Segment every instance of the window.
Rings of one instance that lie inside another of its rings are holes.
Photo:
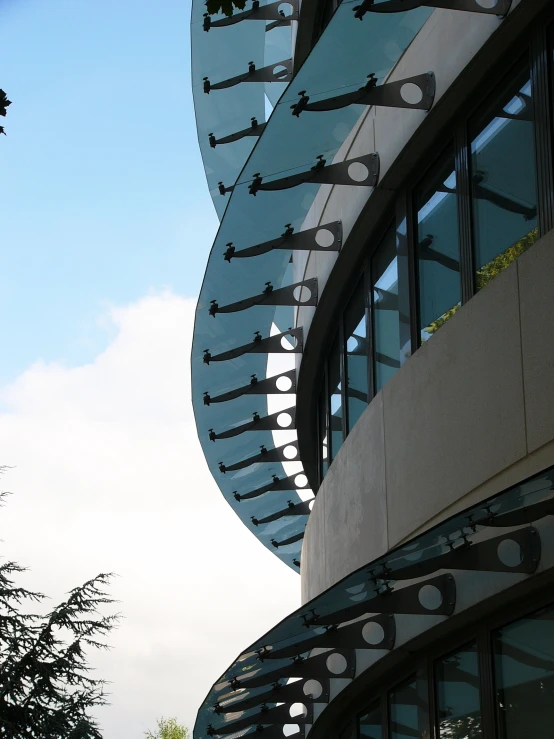
[[[342,423],[343,415],[342,399],[341,364],[341,357],[340,336],[337,335],[333,344],[329,358],[328,363],[329,402],[330,414],[330,436],[329,463],[333,460],[342,445],[343,439]]]
[[[399,686],[389,693],[389,731],[390,739],[412,739],[420,736],[419,725],[419,702],[417,688],[417,681],[414,679]]]
[[[359,717],[358,724],[359,730],[358,734],[360,739],[382,739],[383,734],[382,729],[382,714],[380,704],[377,702],[372,706],[363,714]]]
[[[323,479],[328,469],[328,440],[327,417],[326,388],[325,390],[325,383],[319,397],[319,428],[320,450],[320,460],[319,464],[320,468],[320,479]]]
[[[551,739],[554,725],[554,607],[549,607],[496,631],[493,635],[493,645],[499,739],[522,739],[529,737],[536,739]]]
[[[537,198],[535,178],[533,94],[528,64],[521,66],[470,122],[471,154],[471,179],[474,231],[474,242],[477,289],[481,289],[538,239],[537,216]]]
[[[344,330],[346,338],[345,380],[348,411],[347,416],[347,431],[351,430],[363,412],[369,401],[367,327],[366,322],[365,295],[363,281],[362,279],[357,287],[344,315]]]
[[[418,263],[419,291],[419,330],[422,343],[426,340],[454,314],[461,304],[460,259],[458,228],[456,177],[453,150],[450,150],[435,166],[415,191],[415,207],[417,218],[417,229],[415,249]]]
[[[483,735],[480,702],[480,688],[477,643],[473,642],[462,649],[438,661],[435,668],[436,680],[436,692],[438,735],[442,739],[452,739],[452,737],[467,737],[467,739],[481,739]]]
[[[383,386],[394,374],[400,366],[401,349],[399,299],[398,290],[398,264],[396,252],[396,241],[394,229],[390,227],[371,261],[371,298],[374,338],[374,351],[373,355],[375,380],[375,390],[379,391]]]

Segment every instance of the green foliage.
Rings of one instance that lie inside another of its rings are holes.
[[[538,238],[538,228],[535,228],[515,243],[477,270],[476,277],[476,286],[478,291],[484,287],[501,272],[505,269],[536,242]],[[429,335],[434,333],[441,327],[459,310],[461,306],[457,304],[447,311],[424,329]]]
[[[145,733],[146,739],[188,739],[189,735],[188,729],[176,722],[178,721],[174,718],[164,719],[163,717],[157,721],[157,731],[153,733],[149,731]]]
[[[245,0],[206,0],[206,4],[207,12],[211,15],[215,15],[221,12],[228,17],[232,16],[234,9],[240,10],[244,10],[246,4]]]
[[[6,117],[7,109],[12,102],[8,99],[6,94],[4,90],[0,89],[0,116]],[[0,133],[5,135],[5,131],[3,126],[0,126]]]
[[[23,607],[45,600],[44,594],[29,591],[16,585],[14,579],[26,570],[17,564],[9,561],[0,564],[0,736],[6,739],[102,739],[96,722],[88,713],[90,708],[106,704],[105,680],[91,678],[85,651],[89,648],[107,649],[103,639],[116,625],[118,616],[102,616],[98,610],[114,601],[106,595],[105,588],[110,580],[110,575],[102,574],[70,591],[66,600],[45,614],[28,613]],[[6,496],[0,493],[0,504]]]

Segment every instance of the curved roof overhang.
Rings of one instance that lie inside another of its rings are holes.
[[[229,198],[220,227],[211,251],[196,311],[192,356],[193,403],[199,438],[211,471],[228,503],[260,541],[290,566],[298,570],[311,493],[306,487],[294,431],[295,380],[292,354],[302,351],[302,327],[294,327],[294,309],[308,300],[317,304],[317,284],[311,281],[294,285],[291,279],[291,258],[295,250],[340,249],[341,234],[339,222],[302,232],[304,221],[322,184],[372,187],[378,182],[379,155],[369,151],[352,160],[334,162],[336,156],[366,106],[375,104],[422,108],[421,100],[411,105],[400,99],[400,83],[384,84],[389,73],[432,12],[431,5],[471,6],[476,12],[491,13],[475,0],[449,0],[364,2],[360,7],[351,0],[343,0],[310,55],[280,98],[233,185],[222,179],[220,198]],[[200,100],[202,79],[207,76],[213,87],[204,97],[211,101],[238,88],[214,90],[213,81],[240,73],[246,57],[252,58],[246,35],[240,44],[228,44],[240,56],[227,71],[215,44],[196,58],[193,71],[196,101]],[[248,22],[203,32],[198,8],[193,9],[193,54],[206,37],[211,45],[215,34],[233,33]],[[432,74],[416,69],[424,106],[432,102]],[[204,127],[206,119],[197,101],[197,117]],[[210,109],[214,121],[227,106]],[[359,164],[355,180],[351,175],[353,161]],[[497,0],[506,12],[511,0]],[[223,172],[212,162],[206,169]],[[267,85],[242,83],[250,89]],[[262,48],[255,35],[256,50]]]
[[[244,737],[304,737],[316,723],[328,729],[326,710],[343,690],[356,688],[358,679],[365,687],[382,662],[397,650],[406,652],[406,644],[444,626],[445,622],[506,593],[511,588],[540,574],[554,573],[554,467],[456,515],[356,571],[312,601],[297,610],[243,652],[212,687],[197,715],[193,739]]]

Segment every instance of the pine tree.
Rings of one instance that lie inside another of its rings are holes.
[[[90,715],[90,708],[107,704],[104,680],[92,677],[86,654],[87,649],[108,649],[104,639],[117,624],[118,615],[102,615],[99,610],[115,602],[107,594],[105,589],[111,578],[111,574],[101,574],[69,592],[67,599],[44,615],[27,612],[26,607],[45,601],[45,595],[17,586],[14,580],[26,570],[13,561],[0,563],[0,737],[8,739],[102,739],[97,723]],[[0,492],[0,504],[6,495]]]

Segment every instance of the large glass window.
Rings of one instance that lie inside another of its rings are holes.
[[[435,166],[415,191],[415,206],[417,217],[417,230],[415,247],[418,264],[419,288],[419,326],[421,341],[425,341],[459,309],[461,298],[460,260],[456,184],[456,177],[454,165],[454,153],[450,150]]]
[[[319,418],[319,430],[320,448],[319,452],[320,456],[320,479],[323,479],[327,471],[329,462],[328,459],[328,440],[327,417],[327,412],[326,391],[325,385],[320,393],[318,410]]]
[[[493,642],[499,739],[551,739],[554,734],[554,607],[549,607],[505,627],[493,634]]]
[[[364,287],[362,279],[355,291],[353,296],[344,314],[344,329],[346,340],[346,358],[345,362],[346,390],[348,409],[347,422],[347,430],[350,431],[361,415],[368,403],[369,396],[368,375],[368,350]]]
[[[396,238],[394,230],[391,226],[371,260],[371,298],[374,338],[373,358],[375,379],[375,390],[379,391],[383,386],[394,374],[401,365],[400,358],[402,349],[401,342],[398,284],[398,264],[396,250]]]
[[[456,737],[467,739],[481,739],[483,735],[480,702],[479,668],[477,646],[475,642],[464,648],[436,662],[436,682],[438,734],[441,739],[452,739]]]
[[[538,239],[537,216],[537,200],[535,174],[533,96],[528,65],[522,66],[470,122],[471,152],[471,171],[476,279],[476,288],[481,289]]]
[[[389,718],[390,722],[389,731],[390,739],[412,739],[420,736],[419,727],[419,703],[416,678],[399,686],[389,693]]]
[[[376,703],[358,718],[359,735],[360,739],[382,739],[383,734],[382,729],[382,713],[380,703]]]
[[[343,439],[342,421],[343,417],[342,396],[341,367],[341,355],[340,338],[338,334],[334,342],[329,356],[328,365],[329,400],[330,416],[330,436],[329,463],[333,460],[342,445]]]

